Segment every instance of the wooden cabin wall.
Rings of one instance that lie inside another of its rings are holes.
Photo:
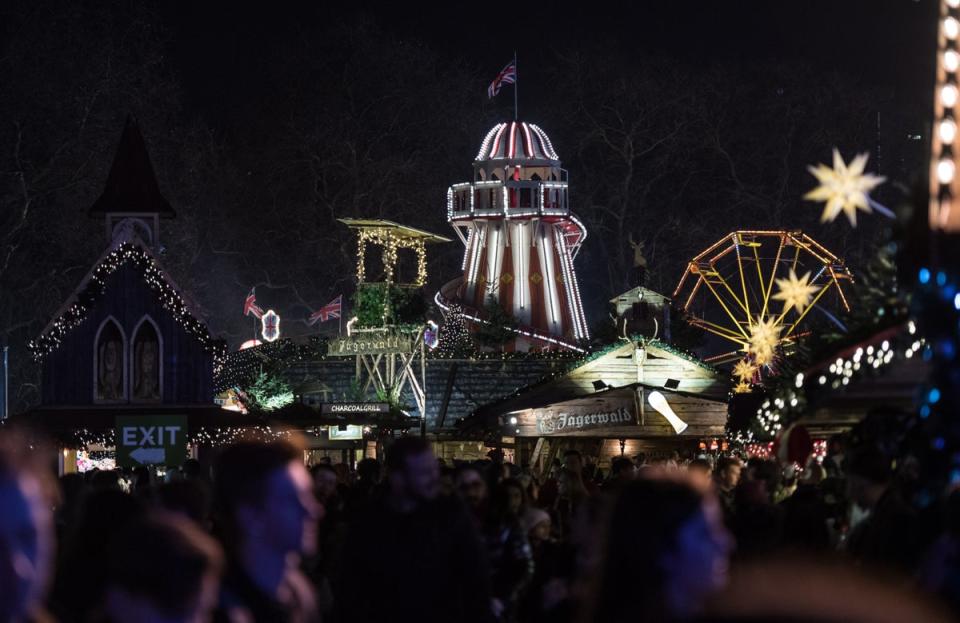
[[[184,329],[168,310],[164,309],[149,286],[144,281],[138,269],[127,263],[108,277],[104,294],[96,303],[82,323],[68,332],[59,348],[45,356],[42,367],[42,405],[82,405],[94,403],[94,339],[103,320],[112,315],[120,325],[127,339],[127,366],[132,356],[129,346],[136,326],[145,315],[149,315],[157,325],[162,338],[163,388],[161,404],[200,404],[213,403],[213,358],[196,337]]]

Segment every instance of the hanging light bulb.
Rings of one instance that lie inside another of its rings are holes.
[[[960,54],[955,50],[945,50],[943,58],[943,64],[946,71],[951,72],[955,72],[960,66]]]
[[[948,184],[952,182],[955,174],[955,164],[950,158],[942,158],[937,165],[937,175],[938,179],[941,184]]]
[[[943,29],[945,36],[949,39],[956,39],[960,31],[960,23],[955,17],[946,17],[943,22]]]
[[[658,391],[651,391],[647,397],[649,404],[658,412],[666,418],[678,435],[682,433],[688,428],[688,424],[679,418],[673,411],[663,394]]]
[[[950,108],[956,105],[959,93],[956,86],[951,84],[945,84],[941,90],[941,102],[945,107]]]
[[[939,129],[939,134],[941,141],[945,144],[952,144],[956,136],[957,127],[955,122],[951,119],[944,119],[940,122]]]

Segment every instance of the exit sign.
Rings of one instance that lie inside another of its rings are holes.
[[[118,466],[129,467],[152,464],[162,464],[168,466],[181,465],[187,458],[187,418],[183,416],[117,416],[116,421],[116,462]]]

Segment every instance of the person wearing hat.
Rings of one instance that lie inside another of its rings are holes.
[[[552,524],[550,516],[545,510],[530,506],[522,516],[522,523],[527,535],[534,557],[534,575],[520,604],[520,620],[536,623],[543,621],[562,621],[569,610],[570,586],[574,575],[575,563],[574,553],[571,547],[552,538]]]

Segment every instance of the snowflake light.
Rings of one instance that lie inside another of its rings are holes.
[[[748,352],[753,354],[755,360],[758,365],[766,365],[772,361],[777,347],[779,343],[779,336],[782,327],[772,318],[758,318],[751,328],[748,348]]]
[[[838,150],[833,148],[833,168],[821,163],[807,168],[821,184],[805,195],[805,199],[826,203],[820,222],[832,222],[842,212],[846,215],[852,226],[856,227],[856,214],[858,209],[870,214],[872,207],[869,192],[885,181],[885,177],[875,175],[864,172],[868,158],[868,153],[861,153],[852,160],[849,165],[845,164]]]
[[[809,271],[802,277],[798,277],[792,268],[788,278],[776,279],[779,291],[771,297],[784,302],[783,313],[786,314],[791,308],[795,308],[798,313],[803,313],[804,309],[809,305],[813,295],[821,288],[808,282],[811,276]]]
[[[733,376],[737,378],[742,383],[748,383],[753,377],[757,368],[755,364],[746,358],[744,358],[736,363],[733,369]]]

